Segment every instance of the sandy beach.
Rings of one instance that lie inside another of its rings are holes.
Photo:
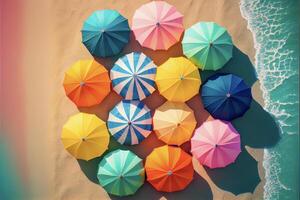
[[[93,11],[101,9],[115,9],[131,21],[134,12],[139,6],[148,1],[142,0],[95,0],[87,1],[83,0],[47,1],[27,0],[24,6],[23,18],[24,22],[22,27],[23,39],[22,57],[23,83],[26,93],[25,101],[26,107],[26,137],[24,141],[27,149],[28,188],[30,199],[43,200],[119,199],[106,193],[97,183],[95,171],[100,159],[99,157],[89,162],[78,161],[65,151],[60,140],[62,126],[70,116],[81,111],[95,114],[103,120],[107,119],[109,110],[122,99],[114,91],[99,105],[79,110],[65,95],[62,85],[65,70],[77,60],[92,58],[81,42],[81,27],[83,22]],[[252,88],[254,99],[251,108],[243,118],[235,120],[233,124],[241,134],[243,151],[235,163],[225,169],[215,170],[210,170],[201,166],[194,160],[194,166],[196,171],[195,178],[191,185],[184,191],[170,194],[156,192],[147,182],[134,196],[122,199],[211,199],[219,200],[224,199],[263,199],[264,172],[262,164],[263,150],[268,144],[257,127],[274,125],[270,117],[261,107],[263,101],[253,66],[255,51],[251,32],[247,28],[247,23],[241,14],[238,0],[184,0],[167,0],[173,5],[184,15],[184,25],[186,29],[198,21],[213,21],[227,28],[232,37],[235,47],[233,51],[233,57],[221,72],[231,72],[241,76]],[[141,51],[152,58],[158,66],[171,57],[182,56],[181,43],[177,44],[167,51],[154,51],[142,48],[131,35],[131,40],[122,53],[128,53],[134,51]],[[164,145],[152,134],[139,145],[128,148],[144,159],[155,147]],[[194,110],[199,127],[204,121],[212,119],[203,108],[199,97],[196,96],[186,103]],[[153,110],[166,100],[156,92],[143,101]],[[109,58],[97,60],[109,69],[117,58]],[[111,149],[122,148],[113,140],[110,145]],[[212,73],[204,71],[201,75],[203,81]],[[189,144],[184,144],[183,149],[189,150]]]

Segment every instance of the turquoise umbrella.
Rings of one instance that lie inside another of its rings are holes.
[[[139,188],[143,185],[145,176],[144,173],[143,161],[137,156],[129,150],[121,150],[119,149],[114,151],[107,154],[101,161],[99,165],[98,172],[97,176],[100,184],[108,193],[118,196],[125,196],[134,194]]]
[[[226,30],[226,29],[213,22],[199,22],[191,27],[185,31],[183,41],[182,39],[183,52],[185,55],[187,57],[202,70],[217,70],[223,67],[226,62],[232,57],[232,52],[233,46],[231,37]]]
[[[120,13],[114,10],[99,10],[101,11],[96,11],[90,15],[84,23],[81,31],[82,33],[82,42],[93,56],[98,57],[107,57],[119,54],[124,47],[129,41],[130,30],[127,19],[123,17]]]

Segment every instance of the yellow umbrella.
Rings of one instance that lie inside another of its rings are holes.
[[[170,101],[179,102],[184,102],[188,100],[197,94],[198,94],[201,82],[200,75],[198,69],[192,62],[187,59],[183,57],[177,57],[175,58],[170,58],[157,69],[156,82],[160,94]]]
[[[70,117],[63,127],[61,138],[64,146],[66,150],[76,158],[78,159],[89,160],[102,155],[108,148],[109,140],[109,134],[106,125],[106,123],[93,114],[80,113]]]
[[[154,111],[156,112],[153,117],[153,122],[154,130],[157,135],[159,139],[170,145],[180,145],[187,141],[191,138],[193,132],[196,126],[196,122],[193,110],[184,103],[176,103],[168,101]]]

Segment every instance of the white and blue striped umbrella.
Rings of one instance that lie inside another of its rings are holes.
[[[110,76],[112,81],[113,89],[124,98],[130,100],[141,100],[145,98],[151,94],[155,91],[155,81],[156,69],[157,67],[151,59],[142,53],[133,52],[124,56],[117,60],[110,72]]]
[[[123,100],[119,103],[110,111],[107,123],[109,131],[112,135],[119,143],[127,145],[132,145],[137,144],[144,140],[152,131],[152,123],[151,112],[149,108],[143,103],[139,101]]]

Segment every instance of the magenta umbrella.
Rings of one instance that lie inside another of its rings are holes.
[[[234,162],[237,157],[241,151],[240,136],[239,134],[231,124],[230,122],[226,122],[219,120],[213,120],[205,122],[196,130],[194,135],[191,140],[191,152],[202,165],[206,165],[210,168],[219,168],[224,167]]]

